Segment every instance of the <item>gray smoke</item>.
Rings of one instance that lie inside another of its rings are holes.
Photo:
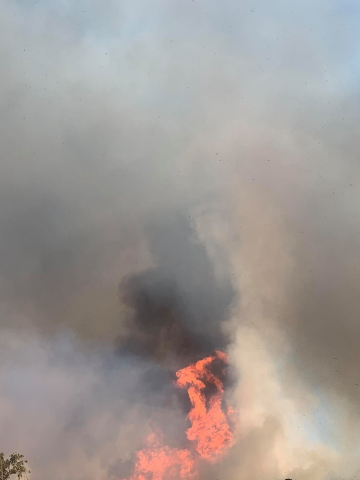
[[[168,362],[178,357],[187,364],[211,353],[217,349],[226,349],[229,341],[222,326],[224,321],[229,320],[235,293],[229,279],[218,279],[213,265],[204,245],[198,240],[188,218],[174,214],[159,223],[152,224],[148,233],[151,251],[157,266],[124,279],[120,287],[120,294],[125,304],[130,307],[131,313],[127,325],[128,334],[120,338],[120,350]]]
[[[135,450],[140,448],[151,422],[165,430],[168,441],[180,445],[184,440],[184,405],[171,384],[174,366],[220,347],[228,350],[239,381],[227,392],[239,410],[239,429],[234,447],[222,464],[209,467],[204,477],[218,479],[290,478],[319,480],[355,476],[358,467],[359,405],[359,279],[358,44],[358,6],[355,1],[235,2],[194,1],[149,3],[138,1],[75,3],[52,1],[2,2],[0,20],[1,89],[0,236],[0,429],[1,451],[21,450],[29,459],[35,478],[88,479],[127,477]]]

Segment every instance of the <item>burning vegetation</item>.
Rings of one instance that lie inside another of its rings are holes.
[[[211,367],[219,360],[225,366],[227,362],[227,356],[222,352],[216,351],[214,355],[202,359],[176,372],[177,379],[175,384],[178,388],[186,389],[191,403],[191,409],[187,416],[191,425],[186,432],[190,447],[186,449],[171,448],[163,444],[162,434],[151,433],[147,439],[147,447],[137,452],[134,472],[129,480],[157,480],[183,478],[197,478],[200,461],[216,462],[222,458],[232,443],[233,436],[230,425],[232,411],[230,407],[224,409],[223,402],[223,383],[213,372]]]
[[[125,334],[118,341],[118,354],[123,357],[129,355],[146,359],[156,370],[157,384],[160,380],[165,393],[171,391],[171,396],[164,393],[163,398],[173,396],[184,401],[184,422],[180,421],[178,439],[168,439],[165,425],[151,429],[143,449],[136,452],[132,471],[115,477],[131,480],[156,480],[195,479],[200,476],[203,464],[213,464],[224,458],[233,441],[232,409],[225,405],[224,392],[230,378],[227,357],[224,352],[230,342],[224,333],[223,324],[228,318],[231,305],[236,296],[230,280],[218,277],[204,245],[198,240],[192,225],[182,215],[167,221],[165,225],[158,225],[149,232],[151,250],[156,260],[156,266],[122,279],[119,291],[122,303],[129,308]]]

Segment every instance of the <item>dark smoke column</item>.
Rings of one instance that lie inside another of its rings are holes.
[[[152,224],[147,230],[150,249],[157,266],[141,273],[124,278],[120,286],[120,295],[122,300],[129,308],[129,316],[127,320],[127,335],[120,339],[119,351],[151,358],[159,362],[189,363],[218,349],[225,349],[229,341],[222,331],[223,322],[229,318],[229,313],[235,294],[229,278],[220,280],[215,275],[214,267],[204,245],[200,243],[188,218],[182,215],[172,215],[160,222]]]

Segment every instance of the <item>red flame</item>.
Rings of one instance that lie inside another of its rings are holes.
[[[224,392],[222,382],[211,372],[210,367],[213,362],[217,358],[226,363],[227,358],[224,353],[217,351],[214,356],[207,357],[176,372],[177,379],[176,384],[179,388],[187,388],[189,397],[192,407],[188,415],[191,425],[187,432],[187,438],[195,444],[196,454],[187,449],[175,449],[163,445],[161,435],[151,434],[147,440],[147,447],[137,453],[134,472],[129,480],[158,480],[189,479],[197,477],[199,459],[215,462],[220,459],[231,445],[232,435],[228,421],[228,416],[234,412],[229,408],[226,414],[222,409],[222,397]],[[207,400],[205,394],[205,388],[210,385],[215,386],[216,392]]]

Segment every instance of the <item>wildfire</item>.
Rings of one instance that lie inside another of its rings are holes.
[[[180,478],[182,479],[195,477],[197,472],[195,465],[195,460],[188,449],[173,449],[167,446],[162,446],[161,437],[151,433],[147,439],[148,447],[138,452],[137,453],[137,459],[134,472],[130,480],[162,480],[166,473],[166,478],[170,480]]]
[[[223,386],[220,380],[210,371],[209,367],[216,357],[226,362],[226,356],[224,353],[217,351],[215,356],[209,356],[177,372],[176,375],[178,379],[176,383],[180,388],[188,388],[188,394],[193,407],[189,413],[188,417],[192,425],[186,432],[189,440],[196,442],[196,450],[202,458],[213,461],[227,449],[232,439],[232,434],[228,422],[227,416],[222,409],[222,404]],[[204,393],[207,384],[213,384],[216,388],[216,392],[207,403]]]
[[[226,363],[227,357],[223,352],[217,351],[215,355],[207,357],[176,372],[177,379],[175,383],[179,388],[186,388],[192,407],[188,415],[191,425],[186,433],[189,441],[194,442],[195,453],[188,449],[174,449],[162,444],[162,435],[151,434],[147,439],[147,447],[137,453],[134,472],[129,480],[157,480],[189,479],[196,478],[198,473],[198,461],[202,459],[211,462],[215,462],[222,458],[232,443],[232,434],[228,420],[233,412],[229,407],[226,413],[222,410],[223,385],[219,378],[212,372],[210,367],[217,358]],[[206,386],[215,387],[215,392],[207,399],[205,393]]]

